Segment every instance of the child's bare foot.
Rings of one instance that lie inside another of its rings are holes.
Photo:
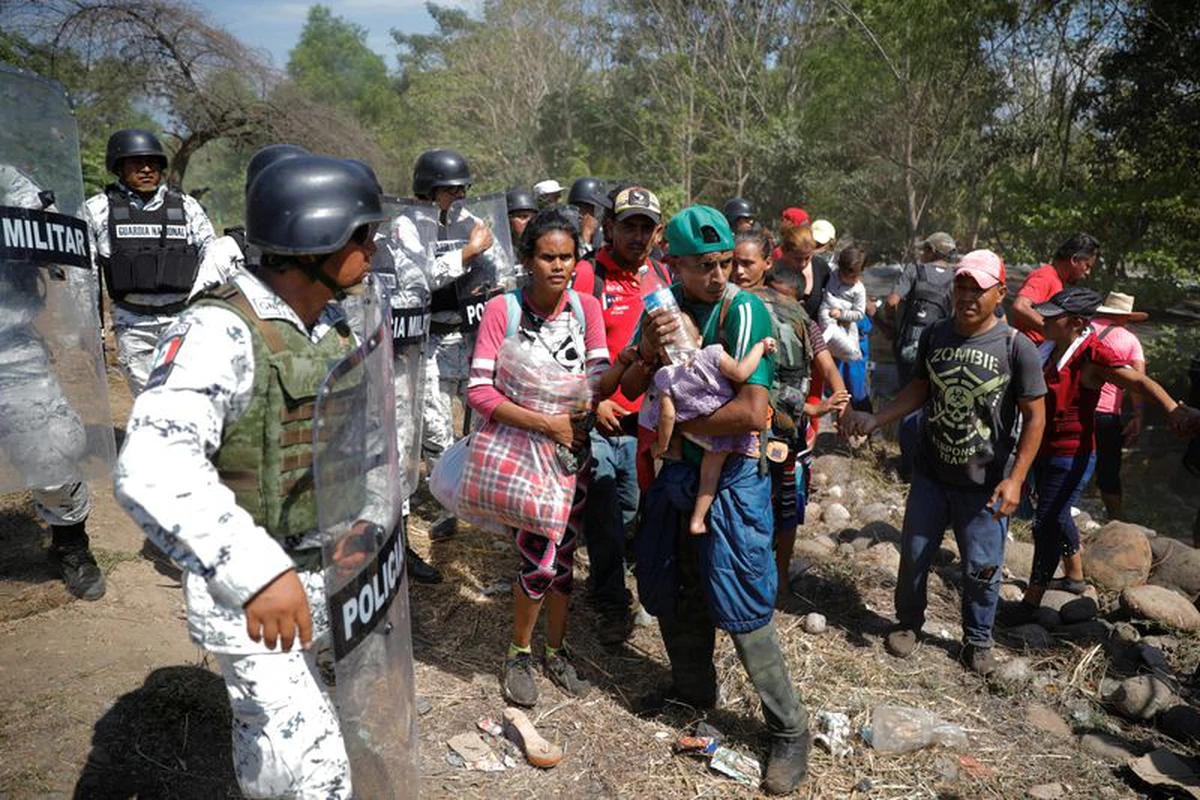
[[[703,517],[691,519],[689,526],[689,533],[692,535],[702,535],[707,533],[707,527]]]

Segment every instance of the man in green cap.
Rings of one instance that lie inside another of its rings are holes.
[[[789,794],[806,773],[808,748],[807,714],[791,682],[772,621],[778,580],[772,551],[773,523],[769,475],[761,459],[735,454],[728,456],[709,516],[707,534],[689,535],[688,524],[694,505],[702,450],[691,441],[684,441],[683,460],[665,462],[646,496],[637,542],[638,592],[644,607],[658,618],[674,681],[668,690],[647,700],[644,711],[654,711],[673,701],[704,709],[717,702],[717,678],[713,657],[717,627],[727,631],[760,698],[773,739],[763,789],[772,794]],[[693,318],[705,346],[721,343],[732,357],[740,360],[757,342],[773,334],[771,316],[762,301],[729,281],[733,265],[734,235],[721,211],[697,204],[681,211],[667,225],[666,234],[677,281],[669,290],[680,309]],[[775,367],[775,356],[768,356],[728,403],[710,415],[679,424],[682,433],[721,436],[761,433],[769,425],[769,391]],[[652,315],[644,314],[635,335],[640,358],[626,372],[621,386],[626,396],[634,399],[646,391],[663,359],[663,345],[679,335],[679,318],[660,306]]]

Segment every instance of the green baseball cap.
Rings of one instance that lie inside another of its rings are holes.
[[[701,255],[713,252],[732,251],[734,247],[734,237],[728,222],[722,212],[712,207],[704,205],[692,205],[675,214],[665,228],[669,251],[672,256],[684,256]]]

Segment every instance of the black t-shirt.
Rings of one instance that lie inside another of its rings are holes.
[[[953,317],[932,324],[921,337],[913,377],[929,381],[929,395],[926,403],[918,459],[928,473],[944,483],[966,487],[993,487],[1002,479],[1005,466],[1016,443],[1013,434],[1018,400],[1043,396],[1046,391],[1039,355],[1033,343],[1000,320],[985,333],[968,338],[956,332]]]
[[[803,299],[802,304],[810,319],[816,320],[824,293],[831,274],[831,270],[828,262],[824,256],[815,253],[811,258],[812,284],[812,291]]]

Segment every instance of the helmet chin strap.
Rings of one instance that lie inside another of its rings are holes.
[[[305,265],[304,269],[311,279],[322,284],[330,290],[336,300],[341,301],[347,297],[349,292],[347,288],[339,285],[327,274],[323,267],[332,254],[320,262]]]

